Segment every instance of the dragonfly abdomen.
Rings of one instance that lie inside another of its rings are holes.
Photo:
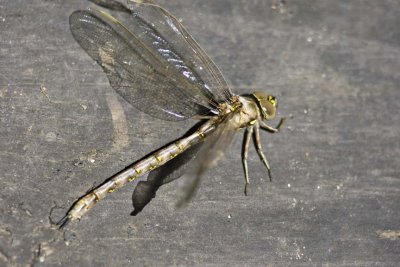
[[[126,169],[110,178],[110,179],[81,198],[77,201],[68,213],[64,220],[64,225],[67,221],[79,219],[88,212],[95,203],[104,198],[109,194],[120,188],[126,184],[135,180],[150,171],[156,169],[185,151],[190,147],[199,142],[214,131],[219,121],[215,119],[211,119],[204,124],[194,133],[171,144],[166,147],[160,149],[151,155],[137,162]]]

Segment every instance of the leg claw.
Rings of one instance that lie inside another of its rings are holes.
[[[247,195],[248,187],[249,183],[245,183],[244,193],[246,197],[248,194]]]

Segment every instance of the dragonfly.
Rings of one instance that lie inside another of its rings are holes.
[[[131,0],[134,7],[130,8],[114,0],[90,0],[102,7],[76,11],[71,14],[69,19],[70,27],[73,37],[92,59],[100,65],[107,76],[111,86],[120,96],[137,109],[161,120],[174,121],[198,119],[198,127],[185,136],[172,142],[138,161],[110,178],[77,200],[63,218],[57,223],[61,229],[71,221],[80,220],[96,203],[123,186],[150,172],[146,181],[141,181],[136,185],[132,200],[137,213],[155,196],[155,191],[162,185],[172,181],[184,175],[188,177],[183,194],[177,205],[181,206],[192,198],[205,171],[217,164],[238,131],[244,130],[242,153],[242,160],[245,181],[244,192],[246,196],[250,181],[247,161],[250,143],[253,138],[257,153],[266,168],[270,181],[271,177],[270,166],[260,143],[260,129],[272,133],[278,132],[284,121],[283,117],[275,128],[266,123],[276,117],[278,103],[277,98],[262,91],[241,95],[234,94],[216,65],[187,31],[180,21],[164,8],[149,0]],[[106,12],[104,8],[117,13],[123,20]]]

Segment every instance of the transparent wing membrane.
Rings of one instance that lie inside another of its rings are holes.
[[[123,4],[115,0],[87,0],[99,6],[106,8],[110,10],[124,12],[130,14],[131,12],[132,11]]]
[[[209,112],[210,110],[187,97],[187,92],[182,88],[183,86],[170,79],[166,73],[162,73],[161,65],[151,61],[156,61],[153,54],[144,48],[142,44],[134,38],[127,39],[130,33],[124,29],[121,25],[99,12],[94,13],[87,11],[76,11],[70,17],[71,30],[75,38],[85,51],[101,66],[108,77],[111,85],[123,98],[137,108],[155,117],[167,120],[181,120],[195,115]],[[113,29],[109,24],[112,24],[118,31]]]
[[[151,23],[152,27],[156,29],[182,58],[185,63],[199,79],[196,81],[205,92],[210,92],[214,100],[220,103],[230,101],[233,94],[230,90],[221,72],[215,64],[193,38],[175,16],[174,16],[165,9],[155,4],[149,0],[132,0],[131,2],[140,3],[134,6],[134,14],[136,14],[145,20]]]
[[[218,161],[222,158],[226,150],[232,142],[237,130],[230,119],[232,114],[224,118],[224,120],[212,134],[208,137],[206,139],[202,145],[200,150],[197,154],[195,159],[191,162],[189,170],[184,176],[184,185],[180,191],[181,195],[179,200],[176,205],[179,208],[186,205],[194,196],[199,185],[202,177],[207,170],[217,165]]]
[[[137,108],[155,117],[166,120],[182,120],[196,115],[217,114],[219,103],[229,101],[231,94],[225,81],[215,65],[189,35],[175,18],[160,7],[149,5],[139,5],[138,13],[128,14],[125,9],[113,2],[94,0],[98,4],[114,10],[124,10],[118,14],[126,24],[124,25],[117,19],[102,11],[96,10],[76,11],[70,17],[70,26],[73,36],[82,47],[103,69],[107,75],[111,85],[125,100]],[[142,13],[150,21],[148,22],[141,17]]]
[[[157,191],[161,186],[165,184],[173,181],[179,178],[184,174],[191,162],[193,158],[195,158],[200,148],[203,143],[198,143],[184,152],[160,167],[150,172],[148,176],[146,181],[142,181],[136,186],[132,195],[132,202],[134,210],[130,215],[135,215],[139,213],[155,196]]]

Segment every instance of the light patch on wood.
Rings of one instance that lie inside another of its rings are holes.
[[[114,69],[114,60],[111,54],[102,48],[99,48],[98,51],[99,55],[101,59],[101,65],[106,69],[110,71],[113,71]]]
[[[112,118],[114,133],[114,139],[113,150],[118,151],[123,148],[127,147],[130,143],[128,133],[128,129],[126,117],[122,106],[117,98],[115,94],[111,94],[106,97],[107,104],[110,110]]]
[[[395,240],[400,240],[400,230],[378,230],[376,232],[380,238],[384,239]]]

